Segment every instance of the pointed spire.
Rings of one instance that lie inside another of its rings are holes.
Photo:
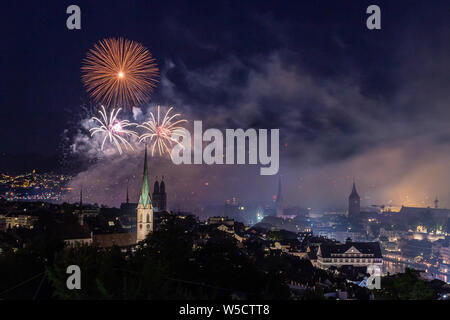
[[[144,163],[143,180],[141,193],[139,201],[139,204],[142,204],[145,208],[150,202],[149,192],[148,173],[147,154],[147,144],[145,144],[145,150]]]
[[[278,189],[276,201],[279,202],[282,200],[282,190],[281,181],[281,177],[279,177]]]
[[[435,207],[436,210],[438,207],[438,205],[439,201],[437,195],[434,201]]]
[[[352,191],[350,195],[350,197],[354,197],[355,196],[359,197],[358,193],[357,193],[355,181],[353,178],[353,184]]]
[[[80,192],[80,202],[79,200],[80,213],[82,213],[82,205],[83,207],[82,200],[82,187],[81,185]]]
[[[79,223],[82,227],[84,223],[83,207],[82,198],[82,185],[80,188],[80,193],[79,210],[79,217],[78,215]]]
[[[160,190],[159,181],[158,183],[157,177],[155,180],[153,193],[154,195],[159,194]]]
[[[126,196],[126,202],[128,205],[129,201],[129,179],[127,179],[127,183]]]
[[[162,176],[162,179],[160,183],[160,194],[164,194],[165,192],[165,187],[164,176]]]
[[[282,217],[284,213],[283,202],[282,192],[281,183],[281,175],[279,178],[278,187],[278,191],[277,193],[275,205],[276,205],[276,213],[277,217]]]

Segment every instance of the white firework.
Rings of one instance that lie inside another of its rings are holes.
[[[174,131],[178,129],[184,129],[179,124],[188,121],[184,119],[174,121],[175,118],[180,116],[180,114],[169,115],[173,108],[174,107],[170,107],[161,120],[160,115],[160,106],[158,106],[156,119],[152,111],[150,114],[150,119],[137,127],[144,128],[146,132],[139,137],[139,142],[149,139],[153,156],[156,149],[162,157],[165,153],[170,154],[171,150],[170,148],[175,144],[179,144],[178,137]]]
[[[109,140],[109,143],[116,147],[120,154],[124,153],[123,152],[123,147],[128,150],[129,149],[134,150],[132,146],[128,140],[130,137],[134,137],[139,138],[136,132],[132,130],[126,129],[126,128],[137,125],[126,120],[118,120],[117,117],[121,110],[121,108],[117,109],[113,109],[108,116],[107,112],[102,104],[100,112],[102,118],[93,117],[92,120],[97,122],[100,126],[90,129],[91,137],[97,134],[101,134],[104,136],[102,141],[101,148],[102,152],[106,141]]]

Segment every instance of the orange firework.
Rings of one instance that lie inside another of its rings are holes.
[[[117,39],[113,38],[109,38],[100,41],[88,52],[86,57],[83,62],[82,71],[82,80],[88,92],[95,101],[108,105],[125,107],[139,104],[145,102],[149,97],[158,82],[159,70],[156,63],[150,52],[139,43],[121,38]]]

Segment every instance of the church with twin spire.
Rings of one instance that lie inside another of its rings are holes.
[[[164,176],[160,183],[156,180],[154,186],[152,197],[150,197],[149,181],[148,176],[149,172],[148,171],[147,147],[145,147],[143,176],[141,192],[137,208],[137,242],[144,241],[148,234],[154,231],[154,213],[168,210],[167,209],[167,195],[165,189]],[[128,193],[127,198],[128,200]]]

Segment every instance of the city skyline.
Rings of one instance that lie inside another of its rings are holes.
[[[372,300],[450,300],[450,62],[449,0],[272,1],[240,0],[197,1],[105,0],[100,1],[52,2],[18,0],[8,3],[0,18],[2,37],[0,91],[0,126],[3,138],[0,147],[0,303],[19,300],[22,307],[29,300],[51,301],[72,300],[106,301],[108,310],[149,310],[169,318],[248,316],[276,319],[282,309],[297,316],[305,301]],[[138,309],[115,303],[134,300]],[[315,315],[323,315],[319,305]]]

